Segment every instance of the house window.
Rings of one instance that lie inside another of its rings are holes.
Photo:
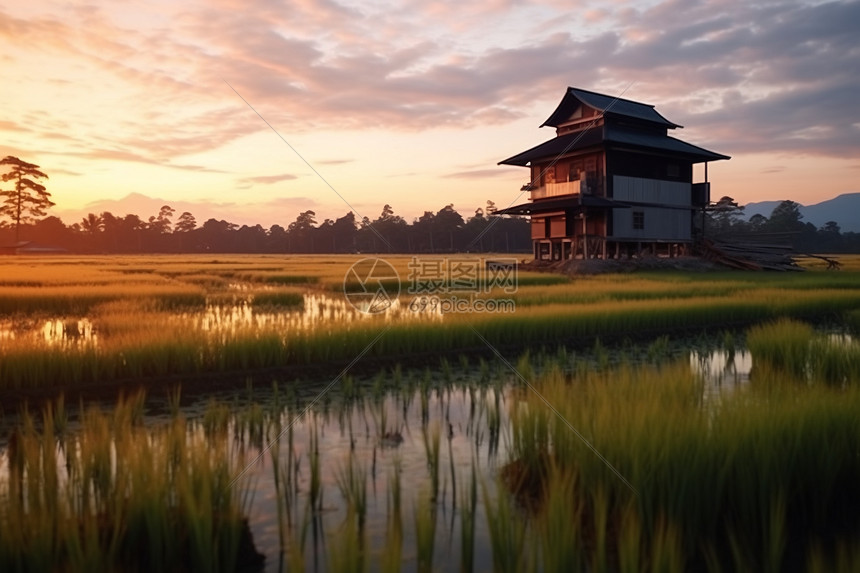
[[[667,166],[667,176],[671,178],[680,178],[680,166],[676,163],[669,163]]]
[[[644,230],[644,212],[640,211],[635,211],[632,213],[633,219],[633,229],[638,230]]]

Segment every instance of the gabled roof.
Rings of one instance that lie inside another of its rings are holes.
[[[568,120],[578,106],[582,104],[595,109],[606,115],[622,116],[651,123],[671,129],[681,126],[670,121],[665,118],[655,110],[653,105],[646,104],[572,87],[568,87],[564,96],[554,112],[550,116],[540,127],[548,126],[557,127]]]
[[[594,127],[587,130],[567,134],[553,138],[532,148],[499,162],[499,164],[526,166],[530,162],[540,159],[550,157],[554,158],[592,146],[601,144],[603,140],[603,127]]]
[[[623,128],[616,126],[599,126],[583,131],[570,133],[555,137],[530,149],[502,161],[498,164],[523,166],[542,159],[553,159],[603,143],[637,147],[646,150],[670,153],[689,160],[694,163],[730,159],[728,156],[713,152],[664,134]]]

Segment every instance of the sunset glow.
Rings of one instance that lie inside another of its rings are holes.
[[[1,79],[0,156],[13,155],[39,165],[51,178],[45,183],[57,205],[49,212],[72,224],[91,211],[135,212],[145,219],[165,203],[194,213],[200,221],[212,216],[240,224],[287,225],[302,211],[313,209],[320,220],[342,216],[352,205],[359,215],[376,219],[386,202],[408,220],[451,203],[465,216],[490,200],[503,207],[525,199],[518,190],[528,177],[527,170],[496,165],[501,160],[555,135],[551,128],[537,129],[570,85],[653,104],[667,118],[684,126],[678,137],[733,158],[711,167],[712,195],[730,195],[741,203],[788,198],[808,205],[859,189],[860,111],[856,22],[860,21],[860,2],[651,2],[620,2],[494,1],[479,3],[370,1],[359,3],[213,0],[209,1],[83,4],[37,0],[0,7]]]

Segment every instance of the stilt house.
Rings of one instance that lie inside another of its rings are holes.
[[[530,202],[499,210],[496,214],[525,215],[531,217],[531,233],[535,259],[558,260],[572,258],[614,258],[644,252],[672,256],[685,253],[701,228],[704,209],[710,202],[710,190],[707,175],[707,162],[730,159],[725,155],[709,151],[668,135],[668,131],[683,127],[666,119],[650,105],[575,88],[569,87],[557,108],[542,125],[556,128],[556,137],[504,160],[500,164],[530,167],[530,181],[522,189],[530,193]],[[704,163],[704,181],[693,183],[693,164]]]

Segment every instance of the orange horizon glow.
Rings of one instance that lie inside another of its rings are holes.
[[[351,208],[374,220],[386,203],[408,221],[451,204],[466,217],[491,200],[500,208],[528,199],[518,191],[530,174],[497,162],[554,136],[551,128],[538,129],[570,84],[652,104],[666,117],[687,127],[672,135],[733,158],[708,165],[713,197],[730,196],[740,203],[787,199],[809,205],[858,189],[860,129],[854,102],[842,94],[858,80],[843,71],[859,57],[849,49],[838,53],[846,62],[815,61],[817,51],[783,56],[781,36],[790,31],[809,35],[808,43],[839,48],[848,36],[838,25],[823,37],[802,25],[810,19],[842,21],[858,10],[852,3],[791,4],[773,20],[774,6],[749,4],[730,17],[713,2],[685,11],[659,0],[610,12],[596,2],[584,2],[581,10],[569,10],[550,1],[518,6],[505,4],[462,7],[439,2],[392,9],[370,1],[353,7],[299,3],[286,8],[273,0],[238,5],[228,0],[130,7],[99,2],[87,8],[42,0],[0,9],[4,117],[0,121],[0,156],[13,155],[42,166],[55,207],[49,212],[70,224],[95,209],[148,209],[160,201],[203,218],[212,216],[241,224],[288,225],[302,211],[315,210],[318,221],[341,216]],[[756,35],[743,32],[755,20]],[[136,212],[144,219],[155,212]]]

